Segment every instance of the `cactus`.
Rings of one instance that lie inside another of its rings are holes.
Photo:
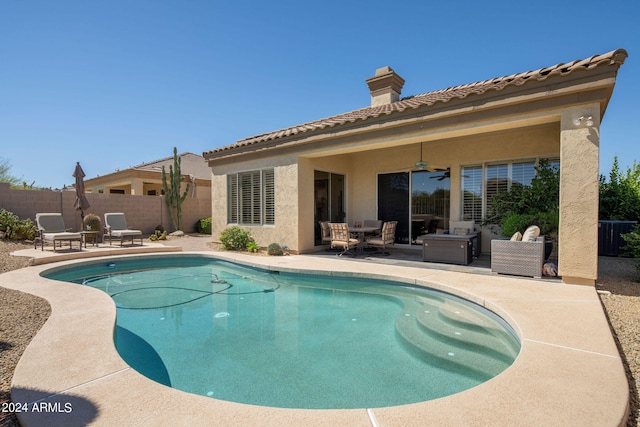
[[[185,199],[190,189],[190,183],[187,183],[184,193],[180,196],[181,183],[183,179],[180,166],[182,160],[178,157],[176,147],[174,147],[173,156],[174,164],[169,166],[169,183],[167,182],[167,178],[164,165],[162,168],[162,183],[166,201],[170,211],[170,215],[173,225],[176,230],[182,230],[182,203]]]
[[[95,214],[90,213],[90,214],[85,215],[83,221],[85,230],[94,231],[100,231],[102,227],[101,226],[101,222],[100,217]]]

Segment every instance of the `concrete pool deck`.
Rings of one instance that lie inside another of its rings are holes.
[[[52,308],[51,316],[25,351],[15,370],[12,385],[13,403],[25,403],[28,411],[17,415],[24,425],[243,425],[366,426],[471,425],[514,426],[548,425],[625,426],[629,392],[624,369],[595,288],[567,285],[555,281],[524,279],[506,276],[473,274],[414,266],[381,264],[363,260],[343,260],[336,257],[305,255],[279,257],[255,256],[226,252],[192,252],[268,269],[333,273],[394,279],[446,291],[485,306],[505,319],[519,335],[522,343],[521,353],[512,366],[496,377],[467,391],[435,400],[396,407],[341,410],[312,410],[269,408],[221,401],[176,390],[151,381],[128,366],[119,356],[112,342],[116,311],[111,298],[97,289],[45,279],[38,274],[54,266],[78,262],[73,260],[32,266],[0,275],[0,285],[39,296],[48,300]],[[137,251],[166,251],[158,245],[146,245]],[[121,252],[107,247],[102,253],[111,256]]]

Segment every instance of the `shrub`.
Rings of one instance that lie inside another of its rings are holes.
[[[623,248],[625,251],[625,255],[632,257],[636,260],[636,268],[640,271],[640,226],[636,225],[631,232],[626,234],[622,234],[621,236],[625,241],[627,245]]]
[[[531,225],[533,220],[532,215],[519,214],[511,213],[504,217],[501,223],[501,228],[503,236],[512,236],[514,233],[519,232],[523,233],[527,227]]]
[[[220,238],[222,245],[225,250],[243,250],[247,249],[249,242],[253,241],[250,235],[250,232],[242,229],[238,226],[233,226],[226,229],[221,233]]]
[[[4,209],[0,210],[0,237],[12,240],[21,240],[25,239],[34,240],[38,232],[36,225],[29,219],[20,220],[18,216]]]
[[[258,244],[253,240],[251,240],[247,245],[247,249],[249,252],[256,253],[260,248]]]
[[[285,253],[284,252],[281,246],[277,243],[271,243],[268,247],[267,251],[268,255],[277,256],[281,256]]]
[[[636,221],[640,220],[640,164],[634,161],[633,167],[627,169],[626,173],[620,171],[616,155],[609,177],[609,182],[607,183],[605,177],[601,175],[599,191],[600,196],[599,211],[599,218],[605,220],[631,220]]]
[[[212,218],[210,217],[208,218],[203,218],[197,221],[195,225],[195,229],[197,233],[204,234],[212,234]]]
[[[85,216],[83,221],[85,230],[92,231],[100,231],[101,229],[101,221],[99,217],[95,214],[90,213]]]
[[[534,224],[539,226],[542,234],[547,236],[555,234],[558,230],[559,218],[559,170],[550,164],[548,160],[542,158],[536,168],[536,175],[532,180],[530,186],[514,185],[508,191],[497,194],[492,199],[492,217],[488,218],[483,224],[499,224],[505,236],[509,236],[517,231],[522,231],[530,225]],[[525,228],[520,222],[527,218],[529,222]],[[519,227],[514,230],[514,226]]]
[[[164,240],[167,240],[167,232],[164,230],[162,230],[162,231],[156,228],[155,233],[148,238],[152,241]]]

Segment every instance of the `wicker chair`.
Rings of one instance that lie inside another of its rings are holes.
[[[529,276],[537,278],[541,278],[545,252],[544,236],[540,236],[534,241],[491,240],[491,271],[496,273],[525,276]]]

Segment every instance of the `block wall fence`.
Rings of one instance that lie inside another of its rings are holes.
[[[152,234],[158,225],[162,225],[164,229],[170,232],[174,230],[169,214],[169,209],[163,196],[126,195],[115,194],[85,193],[91,206],[85,210],[85,214],[92,213],[98,215],[104,224],[104,213],[111,212],[123,212],[126,217],[128,228],[141,230],[145,234]],[[66,227],[76,231],[81,230],[81,212],[74,209],[75,191],[17,190],[11,189],[8,183],[0,183],[0,209],[4,209],[15,214],[21,219],[29,218],[35,222],[35,213],[54,212],[62,213]],[[191,198],[187,197],[182,205],[183,215],[183,232],[194,232],[196,222],[200,219],[210,217],[212,211],[211,198]]]

